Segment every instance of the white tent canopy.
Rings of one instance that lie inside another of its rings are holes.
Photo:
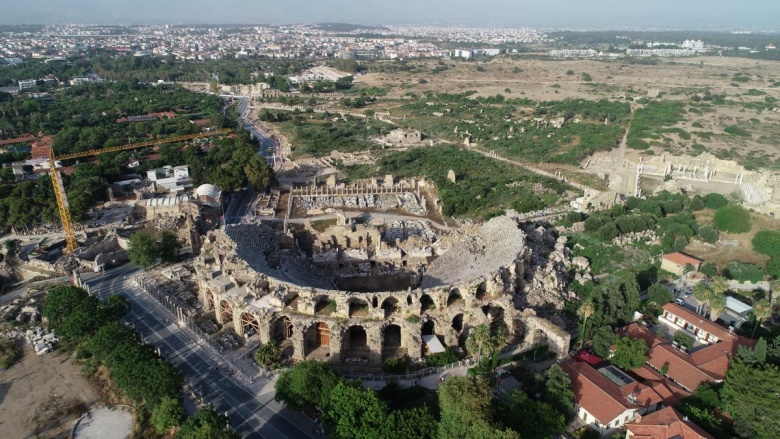
[[[433,354],[437,353],[441,353],[445,351],[444,347],[439,340],[435,335],[423,335],[422,337],[427,346],[430,353]]]

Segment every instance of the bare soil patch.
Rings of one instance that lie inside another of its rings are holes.
[[[684,251],[703,259],[707,262],[715,263],[720,269],[735,261],[753,263],[762,267],[768,262],[769,258],[763,255],[754,252],[751,241],[757,232],[763,230],[780,230],[780,222],[763,215],[752,213],[751,217],[752,227],[750,232],[742,234],[721,233],[721,240],[715,244],[705,244],[698,241],[692,241]],[[695,214],[698,223],[711,225],[714,211],[709,209],[705,209]]]
[[[38,357],[32,348],[25,344],[22,358],[8,370],[0,374],[0,429],[3,439],[20,439],[34,437],[61,438],[68,437],[73,423],[82,413],[100,402],[97,393],[90,384],[81,374],[81,367],[75,364],[66,352],[58,351]]]

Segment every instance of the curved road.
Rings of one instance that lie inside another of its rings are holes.
[[[84,274],[83,278],[93,294],[101,298],[114,294],[125,296],[132,308],[124,320],[138,331],[146,341],[156,346],[182,374],[184,378],[205,402],[209,403],[220,413],[228,413],[231,427],[245,438],[260,439],[269,438],[313,438],[311,432],[315,425],[301,413],[291,411],[273,400],[274,396],[273,382],[263,377],[250,384],[241,382],[227,373],[209,370],[223,360],[210,348],[199,344],[191,338],[189,331],[181,329],[176,323],[175,316],[138,287],[132,278],[142,273],[136,268],[128,265],[107,271],[104,275]]]

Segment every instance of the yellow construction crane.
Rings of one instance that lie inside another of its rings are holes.
[[[94,149],[75,153],[65,154],[55,158],[53,148],[51,151],[49,165],[49,172],[54,189],[55,196],[66,239],[66,250],[71,255],[78,246],[72,222],[67,198],[59,169],[56,165],[56,161],[61,160],[67,160],[99,155],[106,153],[116,152],[152,146],[165,143],[170,143],[183,141],[229,133],[231,129],[224,129],[214,131],[196,134],[173,137],[169,138],[100,149]]]

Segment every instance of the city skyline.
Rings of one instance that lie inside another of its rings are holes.
[[[502,26],[595,27],[609,28],[632,26],[656,28],[776,28],[776,21],[771,19],[780,12],[780,4],[766,0],[752,0],[749,7],[739,8],[726,0],[677,2],[662,0],[647,8],[612,0],[603,0],[586,5],[573,0],[561,0],[555,3],[544,3],[524,1],[486,0],[478,3],[461,0],[392,1],[376,0],[360,2],[353,0],[330,0],[326,2],[313,2],[309,0],[290,0],[283,2],[232,0],[217,2],[201,0],[134,1],[122,0],[71,0],[67,1],[43,0],[30,0],[23,3],[0,0],[5,23],[61,24],[66,23],[125,24],[271,24],[339,22],[373,25],[384,24],[410,24]]]

